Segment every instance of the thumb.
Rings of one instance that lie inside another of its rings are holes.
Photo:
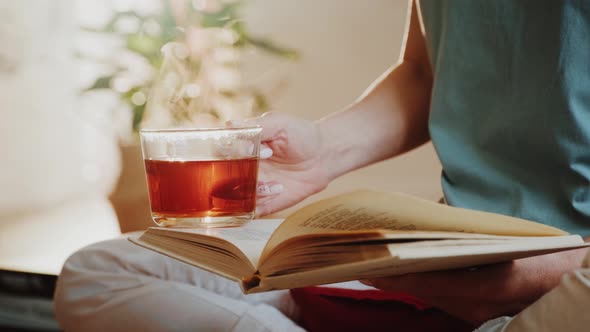
[[[264,142],[272,141],[284,135],[286,127],[289,121],[287,115],[274,112],[268,112],[257,117],[239,120],[231,120],[227,121],[227,125],[233,127],[258,126],[262,127],[261,137],[261,141]]]

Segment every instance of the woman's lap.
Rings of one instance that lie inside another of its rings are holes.
[[[95,244],[80,250],[68,259],[59,277],[55,297],[56,315],[63,328],[69,331],[83,330],[88,331],[127,331],[131,330],[154,331],[204,330],[247,331],[302,331],[292,320],[296,315],[296,306],[288,291],[278,291],[258,294],[244,295],[236,282],[177,261],[170,258],[137,246],[121,238]]]

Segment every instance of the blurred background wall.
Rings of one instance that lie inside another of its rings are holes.
[[[246,59],[245,77],[249,80],[264,80],[269,77],[286,79],[284,90],[280,91],[273,105],[274,110],[297,115],[310,119],[318,119],[330,113],[341,109],[354,100],[375,79],[398,59],[404,31],[407,6],[406,0],[374,0],[358,1],[324,0],[319,1],[309,0],[290,1],[286,0],[252,0],[244,9],[244,18],[252,31],[286,43],[301,53],[301,60],[288,62],[266,56],[252,55]],[[401,191],[434,200],[439,199],[442,195],[439,183],[440,165],[430,143],[404,156],[356,171],[336,180],[327,190],[302,203],[356,188],[369,188],[392,191]]]
[[[137,61],[115,51],[122,46],[144,47],[133,31],[138,25],[131,20],[121,21],[118,28],[132,32],[126,44],[86,31],[75,31],[76,25],[95,27],[106,25],[115,12],[149,13],[158,11],[162,3],[157,0],[70,0],[52,1],[46,0],[29,7],[29,1],[1,2],[5,13],[13,13],[1,28],[0,39],[14,46],[0,53],[2,74],[0,144],[2,163],[0,177],[0,268],[29,269],[38,272],[58,273],[62,261],[74,250],[88,243],[117,235],[115,216],[105,197],[118,184],[111,198],[123,232],[151,226],[141,157],[137,144],[116,138],[115,132],[131,128],[132,118],[129,113],[121,112],[113,93],[98,93],[76,101],[78,93],[115,66],[104,59],[115,58],[119,67],[142,79],[154,73],[145,60]],[[259,86],[267,93],[270,109],[314,120],[341,109],[353,101],[380,74],[397,61],[404,31],[407,4],[406,0],[244,0],[239,15],[251,34],[268,38],[297,51],[300,56],[297,60],[285,60],[251,48],[245,52],[241,69],[244,82]],[[360,187],[405,192],[435,200],[441,196],[439,181],[440,166],[429,144],[401,157],[356,171],[337,180],[327,190],[302,203]],[[135,107],[145,103],[148,85],[136,91],[124,90],[129,83],[116,78],[96,81],[95,86],[126,96]],[[26,69],[19,72],[9,68],[11,54]],[[186,2],[198,6],[214,4],[219,0],[197,0]],[[93,62],[83,60],[90,52],[102,59]],[[26,52],[20,56],[10,51]]]
[[[313,120],[320,118],[345,107],[360,95],[372,81],[398,60],[404,32],[407,7],[407,0],[378,0],[356,1],[326,0],[317,1],[309,0],[292,1],[286,0],[252,0],[243,2],[240,16],[251,35],[263,37],[296,50],[300,56],[297,60],[286,60],[252,48],[245,52],[241,69],[246,85],[258,86],[267,93],[270,110],[287,113]],[[440,167],[431,144],[428,144],[404,156],[356,171],[337,180],[325,191],[309,199],[302,204],[324,197],[357,188],[371,188],[381,190],[405,192],[437,201],[442,195],[439,184]],[[129,211],[137,212],[133,207],[145,203],[144,190],[131,191],[139,186],[128,185],[119,187],[115,194],[116,211],[127,221],[149,218],[146,210],[144,216],[136,217],[129,215]],[[143,175],[124,167],[121,181],[143,181]],[[276,214],[282,216],[290,213],[290,209]],[[130,225],[131,229],[142,225]]]
[[[0,42],[3,46],[0,57],[0,269],[21,270],[44,273],[57,274],[65,258],[75,250],[90,243],[117,236],[119,230],[116,216],[107,198],[108,194],[114,187],[119,175],[119,156],[116,137],[111,129],[87,117],[78,104],[77,69],[74,64],[75,54],[73,44],[77,29],[75,19],[71,14],[73,2],[45,0],[29,1],[0,1]]]
[[[242,59],[239,67],[209,61],[219,75],[198,83],[256,86],[266,97],[261,105],[271,110],[314,120],[339,110],[352,102],[378,76],[398,60],[408,6],[405,0],[243,0],[238,12],[216,13],[219,9],[233,6],[238,0],[6,0],[0,2],[0,44],[0,156],[0,330],[16,328],[59,330],[53,316],[52,296],[56,278],[66,258],[81,247],[128,232],[152,226],[142,158],[135,130],[142,124],[142,114],[160,63],[163,32],[176,32],[175,17],[161,16],[163,4],[174,3],[209,12],[209,19],[229,15],[231,20],[244,25],[250,35],[261,38],[261,44],[239,50],[225,26],[196,31],[195,43],[207,49],[213,37],[214,53],[232,61],[238,52]],[[301,203],[357,188],[367,188],[405,192],[435,200],[441,197],[439,181],[440,167],[431,145],[428,144],[404,156],[359,170],[338,179],[323,192]],[[247,95],[234,88],[233,99],[218,93],[220,118],[252,116]],[[198,115],[190,126],[211,126],[213,118]],[[285,216],[294,208],[275,214]]]

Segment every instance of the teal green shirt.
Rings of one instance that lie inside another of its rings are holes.
[[[446,199],[452,205],[516,216],[558,227],[573,233],[590,235],[590,1],[528,0],[425,0],[420,2],[427,40],[427,46],[434,73],[434,83],[429,127],[432,139],[443,166],[442,183]]]

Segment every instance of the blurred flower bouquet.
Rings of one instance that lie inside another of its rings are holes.
[[[239,69],[242,52],[250,46],[287,59],[297,59],[297,52],[281,47],[268,40],[258,38],[250,35],[238,14],[240,0],[171,0],[161,2],[160,10],[150,13],[134,11],[117,11],[103,28],[92,30],[98,33],[111,35],[123,41],[126,49],[125,56],[113,60],[115,64],[108,74],[98,77],[86,91],[109,89],[116,91],[123,102],[132,110],[132,127],[134,131],[142,127],[206,127],[222,125],[226,119],[247,117],[267,109],[268,105],[266,96],[256,87],[246,86],[241,82]],[[136,57],[150,69],[138,76],[124,64],[116,62],[131,57]]]

